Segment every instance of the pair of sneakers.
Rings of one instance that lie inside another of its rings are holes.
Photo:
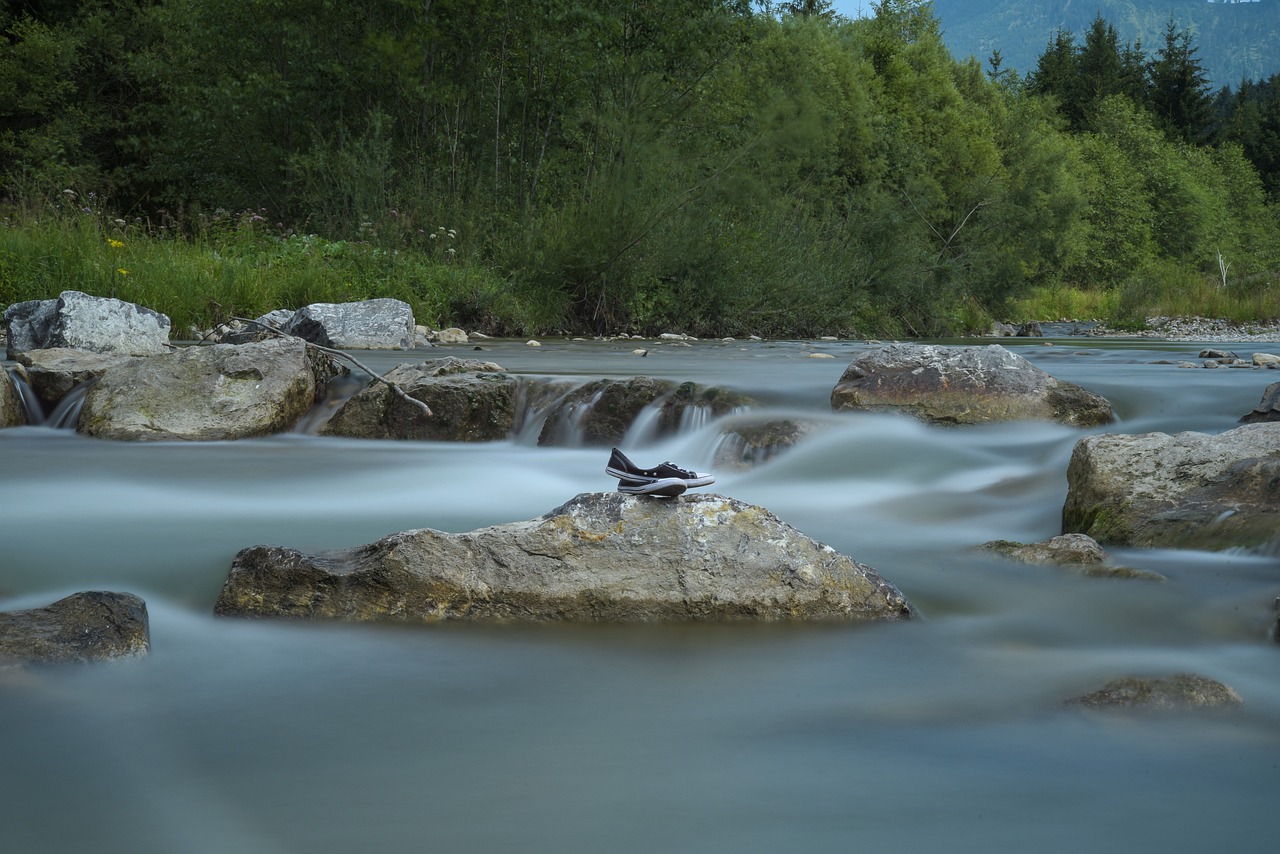
[[[609,462],[605,470],[607,474],[619,479],[618,491],[622,493],[663,497],[677,497],[690,488],[708,485],[715,481],[711,474],[697,472],[681,468],[669,462],[665,462],[653,468],[645,469],[638,466],[617,449],[613,448]]]

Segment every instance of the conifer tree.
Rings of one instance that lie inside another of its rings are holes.
[[[1207,142],[1212,122],[1212,100],[1208,79],[1189,33],[1178,29],[1171,17],[1166,26],[1163,45],[1149,65],[1150,85],[1149,105],[1169,137],[1191,143]]]

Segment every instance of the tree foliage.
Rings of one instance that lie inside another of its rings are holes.
[[[526,301],[544,332],[681,329],[694,333],[941,334],[975,326],[1036,285],[1062,281],[1119,286],[1157,260],[1209,271],[1217,252],[1230,252],[1239,271],[1274,267],[1277,119],[1275,79],[1218,97],[1224,148],[1205,148],[1204,84],[1191,38],[1174,30],[1151,60],[1099,16],[1082,38],[1059,30],[1025,83],[994,60],[991,72],[951,56],[929,1],[878,0],[869,18],[844,20],[824,2],[765,3],[731,0],[362,0],[354,5],[322,0],[54,0],[10,5],[0,15],[0,168],[9,202],[94,190],[119,209],[189,229],[222,211],[245,212],[290,231],[364,243],[484,270],[484,288],[464,289],[444,307],[458,322],[495,323],[497,301]]]

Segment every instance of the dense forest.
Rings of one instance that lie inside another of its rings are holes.
[[[935,10],[943,25],[945,41],[957,57],[975,56],[983,59],[999,48],[1008,66],[1025,73],[1034,67],[1040,52],[1056,30],[1084,31],[1094,17],[1101,17],[1115,26],[1123,40],[1153,46],[1160,42],[1170,16],[1193,37],[1201,51],[1205,72],[1214,87],[1239,85],[1242,80],[1262,80],[1280,71],[1280,0],[1090,0],[935,0]]]
[[[1016,311],[1057,311],[1056,294],[1089,293],[1112,320],[1137,323],[1147,311],[1199,308],[1205,304],[1244,317],[1279,316],[1280,89],[1274,77],[1214,96],[1193,38],[1173,24],[1152,48],[1123,43],[1101,18],[1085,33],[1061,32],[1027,74],[950,54],[930,2],[881,0],[870,17],[846,21],[821,0],[769,3],[740,0],[148,0],[12,0],[0,9],[0,171],[4,220],[0,233],[0,304],[50,296],[67,287],[137,299],[195,326],[311,301],[393,295],[411,302],[421,322],[462,324],[499,333],[684,331],[693,334],[939,335],[974,330]]]

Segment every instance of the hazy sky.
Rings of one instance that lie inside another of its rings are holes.
[[[872,0],[833,0],[832,5],[836,12],[850,18],[858,17],[860,9],[863,14],[869,14],[871,10]]]

